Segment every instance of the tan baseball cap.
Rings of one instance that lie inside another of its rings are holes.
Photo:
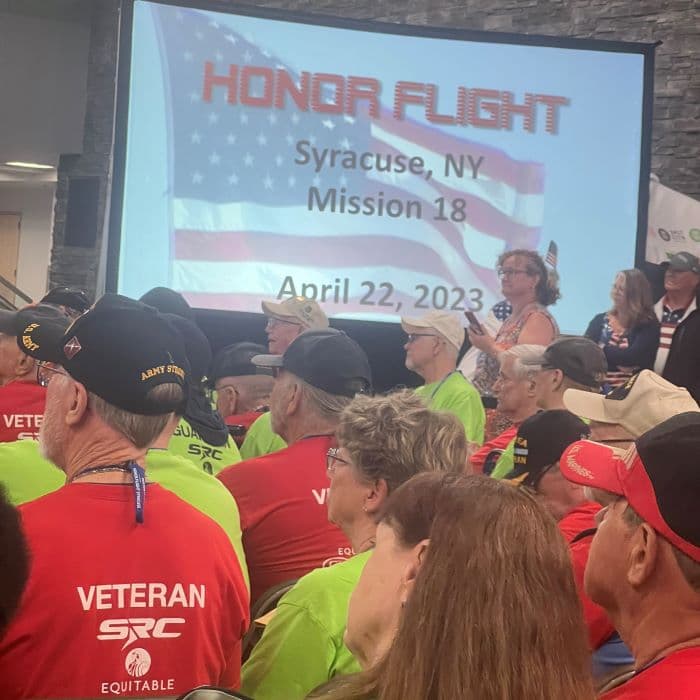
[[[582,417],[601,422],[619,424],[632,435],[635,439],[661,423],[681,413],[690,412],[700,412],[700,408],[686,389],[675,386],[650,370],[643,370],[607,395],[603,395],[575,389],[568,389],[563,396],[564,404],[568,410]]]
[[[421,317],[401,317],[401,323],[402,329],[408,333],[413,329],[431,329],[435,331],[459,351],[464,341],[464,330],[456,316],[446,312],[432,311]]]
[[[276,303],[267,301],[262,301],[262,308],[265,315],[269,317],[277,317],[286,320],[291,320],[299,323],[309,329],[319,330],[328,328],[329,322],[327,317],[316,301],[300,296],[296,296],[284,300],[280,303]]]

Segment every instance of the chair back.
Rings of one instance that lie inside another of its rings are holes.
[[[279,601],[296,583],[298,579],[293,579],[276,585],[270,588],[262,594],[251,610],[251,625],[244,637],[242,641],[242,655],[243,661],[247,660],[254,646],[258,642],[262,635],[264,628],[254,622],[254,621],[275,609]]]

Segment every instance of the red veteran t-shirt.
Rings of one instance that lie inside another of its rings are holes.
[[[130,485],[76,483],[22,506],[20,512],[32,557],[30,577],[18,613],[0,644],[0,699],[13,700],[24,698],[97,698],[103,696],[175,696],[203,683],[236,688],[240,679],[241,639],[247,627],[249,602],[246,587],[230,540],[215,522],[157,484],[147,485],[143,524],[135,523],[134,488]]]
[[[11,442],[21,439],[38,439],[39,429],[42,423],[45,405],[46,388],[32,382],[14,381],[0,388],[0,442]]]
[[[243,541],[251,584],[251,599],[253,603],[270,587],[288,580],[298,578],[315,568],[333,564],[352,555],[350,544],[340,529],[328,522],[326,500],[329,484],[326,472],[326,452],[333,444],[333,436],[316,436],[303,439],[280,451],[238,463],[224,470],[217,476],[234,496],[240,512]]]
[[[668,698],[674,700],[697,700],[700,696],[700,647],[691,647],[673,653],[643,670],[622,685],[603,695],[600,700],[659,700]]]
[[[558,522],[559,528],[568,544],[572,560],[575,580],[584,615],[584,619],[588,630],[591,649],[598,649],[615,631],[608,617],[603,608],[593,602],[584,592],[583,582],[585,570],[596,525],[594,517],[601,508],[600,504],[589,502],[581,505],[573,510]],[[579,540],[575,539],[584,533]]]

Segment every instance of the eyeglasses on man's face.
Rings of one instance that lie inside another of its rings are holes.
[[[438,337],[434,334],[422,333],[408,333],[407,336],[406,344],[411,344],[419,338],[424,337]]]
[[[44,361],[40,361],[37,365],[37,383],[43,387],[47,387],[52,377],[57,374],[68,375],[68,374],[63,368],[58,365]]]
[[[276,327],[285,325],[290,326],[301,326],[302,324],[296,321],[292,320],[285,319],[278,317],[268,317],[266,325],[266,329],[272,329]]]
[[[340,448],[336,447],[332,447],[327,451],[326,456],[326,470],[329,475],[334,473],[337,467],[337,463],[344,465],[350,465],[350,462],[339,457],[338,455]]]

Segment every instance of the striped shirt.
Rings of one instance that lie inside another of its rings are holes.
[[[680,322],[690,313],[696,309],[696,301],[694,298],[687,307],[679,309],[670,309],[666,304],[666,297],[664,296],[655,306],[655,311],[661,324],[660,329],[660,340],[654,365],[654,370],[658,375],[662,375],[664,370],[675,331]]]

